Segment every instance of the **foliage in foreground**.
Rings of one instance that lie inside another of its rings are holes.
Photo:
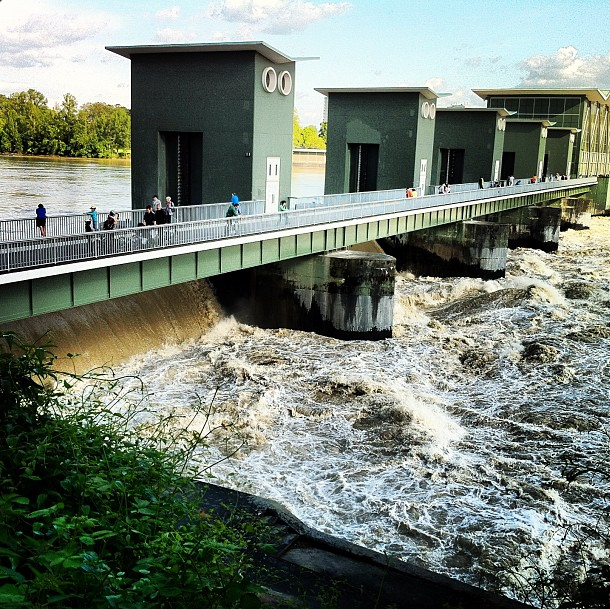
[[[52,370],[55,357],[48,348],[23,345],[12,334],[2,334],[4,350],[0,354],[0,606],[8,608],[77,607],[158,608],[219,607],[259,607],[255,589],[242,574],[249,566],[246,550],[253,524],[229,524],[201,511],[195,498],[199,490],[192,477],[182,473],[189,448],[160,451],[130,433],[126,415],[118,415],[93,397],[98,394],[85,389],[79,403],[74,403],[75,386],[84,379],[57,373]],[[102,388],[107,397],[116,390],[116,381],[110,380]],[[89,385],[100,386],[100,377],[89,377]]]

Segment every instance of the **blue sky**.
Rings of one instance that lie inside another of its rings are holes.
[[[0,93],[6,94],[33,88],[43,93],[51,105],[62,101],[64,93],[73,93],[80,104],[97,101],[130,106],[130,61],[105,50],[105,46],[244,41],[264,41],[289,57],[320,57],[297,63],[295,104],[302,124],[320,124],[325,99],[314,88],[351,87],[428,86],[438,93],[451,93],[440,104],[484,105],[471,89],[526,86],[565,87],[593,87],[610,90],[610,3],[603,0],[506,0],[349,0],[145,0],[0,0]]]

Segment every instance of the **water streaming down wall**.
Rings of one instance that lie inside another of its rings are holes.
[[[178,344],[191,339],[199,338],[221,319],[222,313],[211,286],[205,280],[178,285],[40,316],[0,326],[0,331],[14,331],[27,343],[43,344],[49,342],[55,345],[54,351],[59,358],[57,368],[83,373],[97,366],[116,366],[134,355],[146,352],[168,344]],[[78,358],[66,358],[67,353],[79,354]]]

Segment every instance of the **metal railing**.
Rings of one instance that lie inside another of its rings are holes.
[[[224,217],[230,202],[189,206],[181,206],[173,208],[172,222],[187,222],[219,218]],[[86,214],[73,214],[69,215],[48,216],[46,222],[47,236],[62,236],[80,234],[85,232],[85,222],[92,218]],[[0,241],[8,241],[30,239],[38,237],[39,232],[35,225],[35,220],[30,218],[20,218],[0,221]],[[118,228],[137,227],[138,223],[143,222],[144,209],[122,210],[115,208],[119,215]],[[265,213],[265,202],[261,200],[239,202],[243,213],[250,215]],[[103,211],[98,210],[98,226],[101,228],[111,209]]]
[[[453,192],[463,192],[481,189],[477,181],[474,183],[469,183],[451,184],[449,189]],[[507,180],[500,180],[496,183],[489,181],[485,181],[483,185],[483,189],[487,189],[497,187],[508,187]],[[531,178],[513,178],[513,184],[518,186],[531,184]],[[439,194],[440,185],[429,185],[426,189],[426,194],[428,195]],[[567,180],[562,180],[549,176],[544,183],[564,182]]]
[[[372,217],[434,207],[450,207],[479,200],[499,198],[547,190],[562,190],[568,187],[596,184],[596,178],[583,178],[564,181],[517,185],[510,187],[491,188],[405,199],[402,189],[400,198],[387,199],[379,198],[376,193],[348,193],[340,195],[328,195],[335,204],[321,204],[307,208],[267,214],[242,215],[236,218],[228,218],[190,221],[150,227],[117,228],[113,230],[16,241],[7,241],[0,243],[0,273],[107,257],[226,239],[231,237],[261,234],[271,232]]]

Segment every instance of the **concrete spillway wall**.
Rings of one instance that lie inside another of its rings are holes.
[[[592,199],[588,199],[577,197],[572,198],[565,198],[562,202],[561,230],[574,229],[586,229],[590,227],[592,215],[597,212],[595,203]]]
[[[80,373],[104,366],[116,366],[133,356],[160,347],[202,337],[222,318],[223,313],[208,282],[204,280],[186,283],[68,309],[63,311],[40,315],[22,320],[0,324],[0,331],[15,333],[27,343],[41,345],[49,343],[56,347],[52,350],[58,358],[56,365],[57,369]],[[78,354],[73,358],[66,357],[67,353]]]

